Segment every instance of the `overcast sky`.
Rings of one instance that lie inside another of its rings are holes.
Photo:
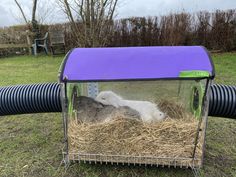
[[[117,12],[117,18],[129,17],[130,16],[154,16],[163,15],[167,14],[171,12],[180,12],[178,11],[194,12],[204,10],[212,11],[216,9],[222,9],[220,10],[231,9],[236,8],[236,0],[120,0]],[[8,26],[14,24],[18,24],[23,22],[21,18],[20,12],[15,4],[14,0],[1,0],[0,7],[0,26]],[[59,6],[54,2],[58,0],[37,0],[40,1],[38,11],[43,12],[43,16],[47,16],[45,23],[62,22],[66,20],[66,19]],[[30,12],[32,8],[32,0],[18,0],[19,3],[22,4],[23,9],[30,20]],[[45,8],[51,9],[48,12]]]

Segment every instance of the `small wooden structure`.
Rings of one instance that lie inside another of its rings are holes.
[[[15,55],[21,55],[25,54],[29,51],[31,51],[31,47],[30,46],[32,45],[31,42],[29,47],[27,35],[28,37],[28,31],[20,31],[12,29],[2,29],[2,31],[0,31],[0,58]],[[27,37],[27,41],[26,43],[26,39]]]
[[[26,44],[0,44],[0,58],[1,58],[13,55],[22,55],[27,53],[28,45]]]
[[[53,56],[61,54],[65,54],[66,50],[65,52],[65,38],[64,31],[60,29],[51,29],[49,33],[50,33],[50,44],[51,52]]]

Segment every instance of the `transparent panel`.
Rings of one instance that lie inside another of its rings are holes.
[[[66,94],[68,101],[68,122],[68,126],[66,136],[68,136],[68,153],[71,160],[99,161],[103,162],[130,163],[138,164],[142,163],[147,164],[154,164],[180,166],[186,164],[183,166],[191,166],[193,162],[200,166],[202,157],[208,104],[205,92],[208,87],[207,80],[196,81],[194,80],[170,80],[166,81],[138,81],[116,82],[82,83],[71,83],[67,84]]]

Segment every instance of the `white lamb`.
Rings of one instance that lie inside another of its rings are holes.
[[[125,100],[121,97],[115,94],[114,92],[110,91],[103,91],[99,93],[95,100],[105,105],[112,105],[115,107],[127,106],[139,112],[139,113],[141,117],[144,122],[154,122],[159,121],[165,118],[165,114],[159,110],[157,106],[154,104],[150,102],[146,101],[141,101]]]

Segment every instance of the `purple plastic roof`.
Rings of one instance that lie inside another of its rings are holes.
[[[76,48],[68,55],[61,73],[61,78],[67,78],[67,81],[85,81],[120,80],[151,79],[174,78],[178,78],[181,71],[201,70],[209,72],[210,76],[214,75],[213,67],[211,61],[205,48],[198,46],[191,46],[189,47],[185,46],[171,47],[150,47],[106,48]]]

